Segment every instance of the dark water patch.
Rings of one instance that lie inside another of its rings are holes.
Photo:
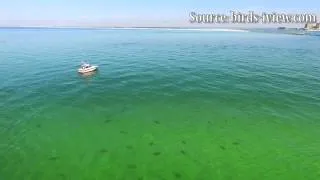
[[[236,146],[240,144],[238,141],[233,142],[232,144]]]
[[[177,172],[173,172],[173,174],[176,179],[180,179],[182,177],[181,173]]]
[[[121,134],[128,134],[128,132],[124,131],[120,131]]]
[[[116,116],[124,112],[124,111],[128,108],[125,107],[121,108],[118,112],[114,112],[110,114],[107,114],[105,117],[104,123],[109,123],[113,121],[112,119]]]
[[[184,155],[186,155],[186,151],[182,150],[179,152]]]
[[[60,157],[59,156],[55,156],[53,155],[48,158],[50,161],[55,161],[60,159]]]
[[[158,121],[154,121],[155,124],[159,125],[161,123]]]
[[[102,149],[101,148],[99,152],[102,153],[107,153],[109,151],[107,149],[103,148]]]
[[[56,175],[58,176],[58,177],[63,180],[68,179],[66,175],[64,173],[60,173]]]
[[[137,167],[137,165],[135,164],[129,164],[128,163],[127,168],[132,169],[136,169]]]
[[[192,159],[192,162],[199,166],[203,166],[203,162],[198,160],[199,159],[193,159],[192,157],[191,161]]]
[[[132,150],[133,148],[133,146],[132,145],[128,145],[125,147],[129,150]]]
[[[150,142],[149,145],[149,146],[153,146],[154,144],[154,142]]]
[[[5,114],[3,117],[4,117],[4,119],[8,120],[12,120],[13,118]]]
[[[220,145],[220,149],[222,150],[226,150],[225,146]]]
[[[114,115],[115,117],[116,113],[110,114],[107,112],[106,111],[105,119],[111,119]]]
[[[103,122],[107,124],[108,123],[112,122],[112,120],[111,119],[107,119]]]
[[[162,153],[160,152],[155,152],[154,151],[153,156],[158,156]]]
[[[125,106],[121,108],[120,113],[123,113],[129,109],[127,108],[129,107]]]

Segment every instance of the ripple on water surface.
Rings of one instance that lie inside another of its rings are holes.
[[[301,46],[301,44],[317,44],[318,40],[311,37],[233,32],[205,32],[157,30],[127,30],[13,29],[0,31],[0,36],[6,43],[1,43],[0,84],[0,176],[6,179],[104,179],[209,179],[213,177],[220,179],[317,179],[319,167],[319,113],[320,101],[319,46]],[[99,70],[89,76],[83,76],[77,73],[78,64],[84,60],[99,65]]]

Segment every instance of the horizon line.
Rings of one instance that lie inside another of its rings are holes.
[[[168,28],[173,29],[235,29],[239,30],[248,29],[277,29],[278,27],[245,27],[247,28],[241,27],[206,27],[178,26],[0,26],[0,28],[66,28],[64,29],[70,28],[89,29],[103,29],[120,28],[118,29],[125,28],[138,28],[136,29],[143,28],[151,28],[164,29]],[[288,27],[288,29],[296,29],[298,28]],[[284,26],[279,26],[279,27],[283,27]]]

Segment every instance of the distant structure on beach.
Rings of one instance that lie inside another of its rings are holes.
[[[310,23],[306,24],[305,25],[304,29],[309,30],[320,30],[320,23],[318,23],[308,24]]]

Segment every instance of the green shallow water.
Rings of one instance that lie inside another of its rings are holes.
[[[112,179],[149,180],[190,179],[194,180],[265,179],[269,180],[282,179],[320,179],[320,92],[320,59],[319,38],[315,37],[281,35],[257,33],[180,31],[160,30],[97,30],[53,29],[0,29],[0,178],[7,180],[49,180],[80,179],[89,180]],[[75,73],[79,64],[84,58],[100,66],[100,70],[87,78]]]

